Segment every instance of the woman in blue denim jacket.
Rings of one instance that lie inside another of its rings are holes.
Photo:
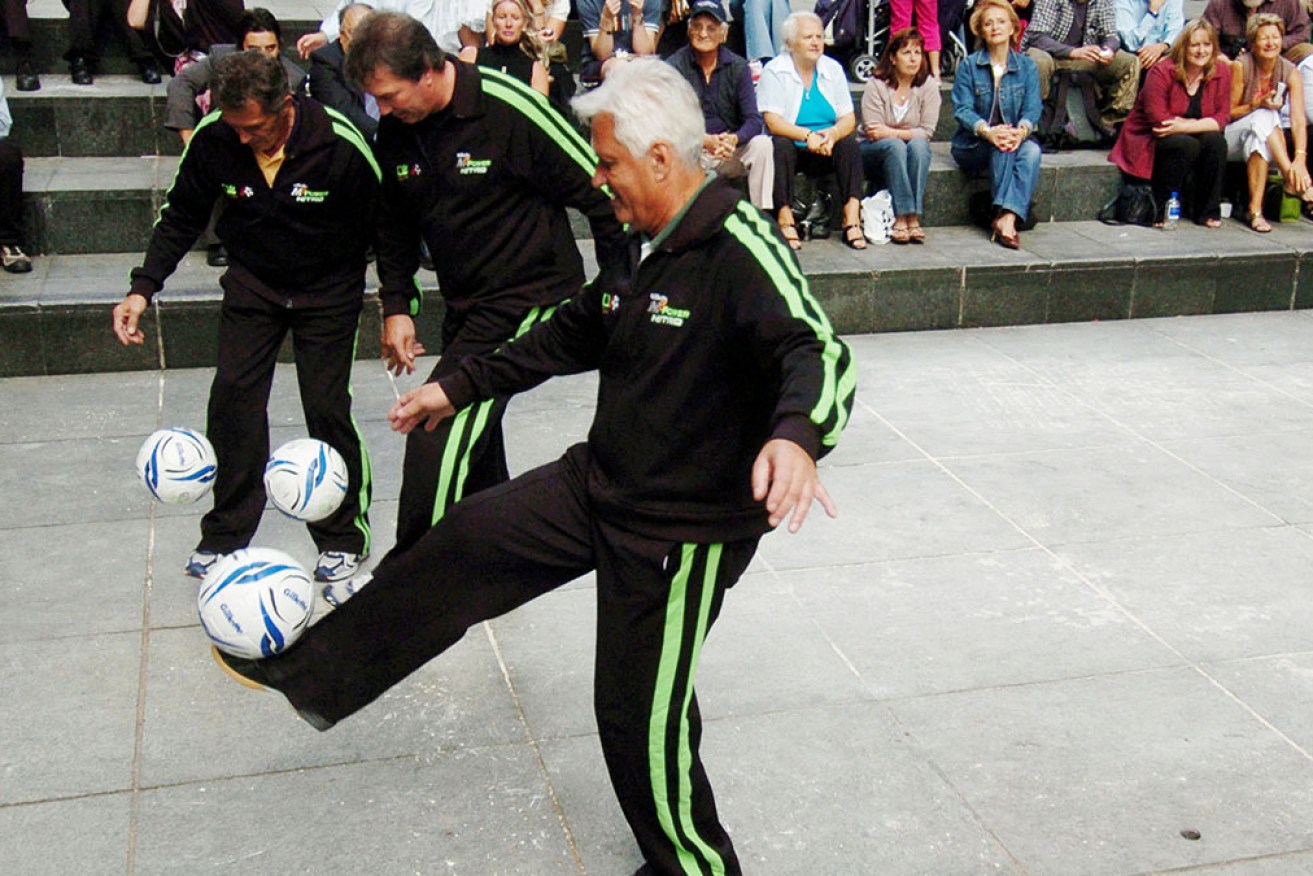
[[[1019,249],[1018,221],[1024,221],[1039,177],[1041,148],[1029,135],[1037,126],[1042,109],[1037,68],[1031,59],[1015,50],[1020,22],[1012,5],[1004,0],[980,0],[973,11],[969,27],[984,47],[969,56],[957,67],[952,93],[954,115],[960,126],[950,145],[954,160],[968,173],[990,172],[992,199],[995,210],[991,239],[1010,249]]]

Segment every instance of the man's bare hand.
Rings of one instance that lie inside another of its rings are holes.
[[[304,35],[298,39],[296,46],[298,54],[302,59],[308,59],[311,54],[318,49],[328,44],[329,40],[326,34],[321,31],[317,31]]]
[[[429,383],[403,394],[394,404],[388,415],[391,428],[406,435],[422,423],[427,431],[433,431],[441,420],[454,414],[455,409],[438,383]]]
[[[381,340],[382,355],[385,360],[387,368],[394,374],[413,373],[415,368],[415,358],[425,353],[425,347],[416,339],[414,320],[407,314],[395,314],[385,318]]]
[[[765,444],[754,462],[751,476],[754,499],[765,502],[769,525],[775,527],[789,517],[788,532],[795,533],[800,530],[813,500],[818,501],[830,518],[837,517],[837,509],[818,477],[815,462],[805,450],[794,442],[783,439],[772,439]]]
[[[145,340],[144,332],[139,328],[139,319],[149,305],[143,296],[135,294],[128,294],[120,303],[113,308],[113,332],[123,345],[143,344]]]

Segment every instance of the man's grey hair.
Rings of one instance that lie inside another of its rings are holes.
[[[658,141],[668,142],[681,162],[692,168],[699,168],[705,125],[698,99],[692,88],[675,68],[658,60],[641,59],[627,62],[611,72],[600,87],[573,100],[572,108],[586,124],[601,114],[611,115],[614,123],[616,139],[634,156],[642,156]]]
[[[813,12],[807,11],[797,11],[791,13],[786,19],[781,28],[782,38],[787,47],[793,49],[802,21],[812,21],[823,29],[824,25],[820,17]]]
[[[359,9],[371,12],[374,11],[374,7],[366,3],[360,2],[353,2],[341,8],[337,15],[337,20],[340,27],[351,12]]]

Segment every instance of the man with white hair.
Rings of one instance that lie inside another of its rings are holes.
[[[322,731],[355,712],[461,638],[469,627],[510,610],[591,571],[596,571],[597,629],[594,700],[600,738],[611,782],[645,860],[641,874],[741,873],[741,866],[719,817],[698,750],[702,727],[693,682],[702,645],[729,589],[748,566],[761,535],[783,522],[796,533],[815,499],[833,517],[835,507],[817,477],[815,460],[833,446],[850,413],[856,370],[774,223],[700,166],[703,126],[697,99],[681,75],[665,64],[641,61],[617,70],[601,87],[573,103],[581,117],[590,121],[599,164],[593,183],[613,190],[617,215],[631,227],[632,283],[620,288],[596,281],[558,309],[556,315],[496,352],[467,358],[453,371],[401,397],[388,415],[396,431],[427,427],[477,399],[526,390],[555,375],[599,369],[599,400],[589,437],[557,461],[460,501],[413,548],[381,567],[372,583],[279,656],[257,662],[214,653],[228,673],[246,685],[280,690],[303,718]]]
[[[1284,57],[1296,64],[1313,53],[1313,44],[1309,44],[1310,32],[1310,18],[1302,0],[1209,0],[1202,16],[1217,29],[1222,52],[1233,60],[1247,48],[1246,30],[1249,17],[1261,13],[1271,13],[1280,17],[1285,24],[1282,50]]]

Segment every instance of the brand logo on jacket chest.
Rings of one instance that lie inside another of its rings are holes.
[[[456,169],[460,175],[483,175],[488,173],[492,163],[491,159],[474,159],[469,152],[457,152],[456,157]]]
[[[312,190],[305,183],[297,182],[291,188],[290,193],[297,203],[323,203],[329,195],[329,190]]]
[[[669,303],[668,297],[660,293],[654,292],[649,295],[649,303],[647,311],[650,315],[650,322],[659,325],[665,325],[678,328],[683,326],[686,320],[690,318],[691,310],[672,307]]]
[[[396,166],[395,171],[396,178],[398,182],[404,182],[422,176],[422,167],[417,163],[413,164],[400,164]]]
[[[255,193],[251,186],[239,186],[235,184],[225,183],[220,184],[225,196],[230,199],[246,199],[254,197]]]

